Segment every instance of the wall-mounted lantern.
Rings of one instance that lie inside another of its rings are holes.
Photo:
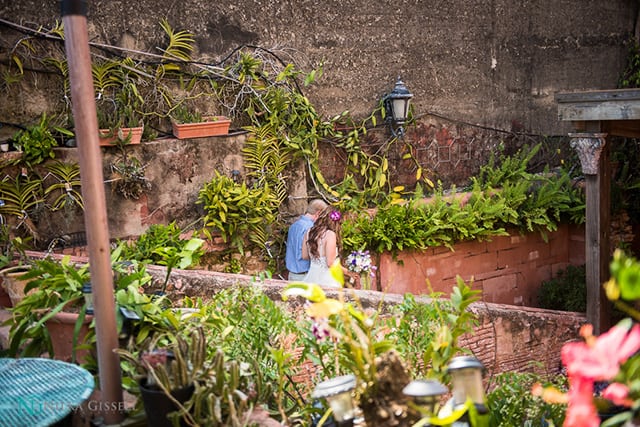
[[[410,101],[413,95],[406,87],[400,77],[397,78],[394,89],[383,97],[383,101],[386,114],[386,119],[389,124],[391,132],[394,136],[398,136],[402,137],[404,134],[404,124],[408,117]]]

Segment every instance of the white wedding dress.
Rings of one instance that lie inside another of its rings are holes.
[[[318,243],[319,257],[314,257],[310,254],[310,268],[306,275],[302,281],[308,283],[312,283],[324,286],[335,287],[342,287],[342,285],[334,279],[329,269],[325,253],[325,247],[324,236]]]

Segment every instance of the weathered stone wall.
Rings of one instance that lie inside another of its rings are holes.
[[[540,309],[483,302],[476,302],[468,308],[477,317],[478,322],[472,333],[461,337],[459,345],[470,350],[483,362],[487,370],[487,378],[499,373],[508,371],[550,373],[558,373],[561,367],[560,352],[562,345],[567,342],[579,339],[579,327],[586,323],[585,314]],[[305,300],[293,298],[286,302],[282,301],[282,293],[287,281],[267,279],[261,282],[250,276],[207,271],[185,270],[173,269],[167,288],[167,292],[170,298],[176,301],[186,297],[201,297],[205,300],[221,290],[236,286],[251,286],[258,287],[273,300],[281,303],[286,309],[300,314]],[[404,296],[397,294],[386,294],[380,292],[353,290],[364,309],[380,310],[383,314],[388,312],[390,307],[402,302]],[[166,275],[165,267],[150,265],[146,270],[152,275],[156,286],[161,286]],[[337,298],[337,290],[329,288],[324,289],[328,297]],[[82,263],[87,261],[87,257],[71,257],[72,261]],[[428,297],[418,295],[415,300],[429,302]],[[30,251],[29,256],[38,257],[43,255]],[[347,292],[347,300],[353,297]]]
[[[414,95],[413,102],[418,123],[406,137],[418,144],[420,159],[433,181],[461,184],[499,144],[519,144],[530,135],[566,135],[569,124],[558,122],[554,94],[559,91],[614,88],[625,65],[628,38],[633,34],[639,3],[629,0],[569,0],[565,1],[481,0],[375,2],[363,0],[331,1],[224,0],[213,3],[185,0],[178,3],[149,1],[117,2],[103,0],[88,2],[90,41],[156,53],[162,34],[158,23],[165,17],[175,29],[187,29],[196,35],[198,59],[215,64],[243,45],[259,46],[307,70],[323,62],[324,73],[318,84],[303,90],[327,118],[348,109],[357,117],[366,117],[377,105],[379,99],[392,89],[395,78],[400,75]],[[39,74],[36,86],[12,88],[0,108],[0,121],[19,122],[38,115],[58,92],[45,90],[47,76]],[[2,19],[32,28],[42,25],[49,28],[60,16],[58,0],[2,1],[0,7]],[[0,21],[0,56],[5,64],[10,63],[9,54],[16,41],[25,35]],[[327,175],[339,170],[339,156],[326,146],[322,156],[329,164]],[[397,164],[394,185],[410,182],[411,169]],[[521,132],[516,140],[512,132]]]
[[[487,369],[488,376],[507,371],[535,371],[541,373],[558,373],[560,368],[560,349],[564,343],[579,338],[578,330],[586,321],[583,314],[481,302],[472,304],[470,310],[478,317],[478,323],[472,334],[462,337],[460,344],[469,349],[482,361]],[[169,289],[173,296],[206,297],[230,286],[260,286],[274,301],[280,301],[283,288],[287,282],[276,280],[257,282],[248,276],[211,272],[180,270],[173,270]],[[358,298],[365,308],[388,310],[389,306],[400,303],[403,297],[397,294],[386,294],[378,292],[356,290]],[[164,268],[152,266],[148,269],[161,283],[164,278]],[[298,311],[301,307],[302,300],[294,300],[286,304],[290,309]],[[327,296],[336,297],[336,290],[326,289]],[[429,301],[425,296],[416,296],[417,300]],[[541,366],[533,366],[531,362],[540,362]]]

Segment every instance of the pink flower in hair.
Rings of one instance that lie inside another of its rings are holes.
[[[339,211],[335,210],[329,214],[330,219],[334,221],[339,221],[342,217],[341,213]]]

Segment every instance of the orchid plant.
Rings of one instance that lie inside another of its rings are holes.
[[[348,289],[338,289],[336,298],[328,298],[321,286],[311,283],[294,282],[287,285],[281,297],[285,300],[291,297],[302,297],[306,299],[305,312],[312,322],[311,332],[316,343],[310,343],[317,354],[312,357],[323,377],[330,377],[354,373],[357,379],[356,398],[368,425],[380,425],[376,414],[392,408],[397,412],[399,407],[396,403],[404,401],[400,390],[390,392],[391,385],[379,374],[390,370],[404,386],[409,383],[411,375],[410,365],[399,356],[407,346],[399,337],[401,331],[391,332],[399,326],[389,319],[382,319],[377,310],[363,308],[356,293]],[[466,313],[466,309],[476,298],[477,291],[473,291],[459,278],[451,298],[452,306],[448,308],[442,307],[442,319],[446,318],[448,322],[443,321],[424,353],[431,366],[430,376],[435,378],[445,374],[441,371],[453,356],[462,350],[457,345],[457,338],[464,332],[469,332],[473,323],[471,314]],[[470,399],[464,406],[440,417],[426,416],[413,427],[427,424],[445,426],[451,425],[466,413],[475,420],[476,416],[473,403]],[[335,280],[344,285],[343,269],[337,259],[330,269]],[[331,415],[329,410],[321,419],[318,426]],[[476,426],[484,425],[476,422]]]
[[[350,373],[354,372],[364,386],[369,385],[375,381],[375,358],[382,353],[391,349],[392,345],[391,341],[383,339],[378,340],[375,333],[377,312],[367,312],[357,303],[347,302],[343,291],[338,292],[338,299],[328,298],[323,290],[319,285],[308,283],[295,282],[288,285],[285,289],[282,296],[284,300],[294,296],[302,296],[307,300],[306,313],[313,321],[313,333],[317,339],[322,340],[329,338],[335,345],[335,360],[340,360]],[[344,275],[338,259],[330,269],[334,279],[344,285]],[[335,375],[342,374],[336,370]]]
[[[534,395],[540,396],[547,402],[568,404],[563,427],[622,426],[636,426],[640,419],[640,325],[635,322],[640,321],[640,312],[634,307],[633,302],[640,299],[640,263],[634,258],[625,255],[623,251],[619,249],[615,251],[610,267],[611,278],[604,286],[608,297],[616,307],[630,316],[599,336],[594,336],[592,325],[584,325],[580,331],[583,341],[567,343],[563,347],[561,353],[562,362],[566,369],[569,382],[569,389],[566,394],[552,387],[544,388],[538,384],[532,390]],[[619,408],[619,412],[603,422],[598,414],[599,405],[604,400]],[[607,385],[599,396],[595,396],[596,384],[603,382]]]

